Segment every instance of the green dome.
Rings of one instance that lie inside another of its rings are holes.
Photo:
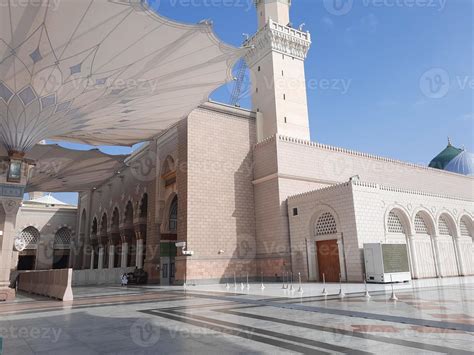
[[[448,146],[440,153],[430,162],[429,167],[440,169],[444,169],[447,164],[458,155],[462,152],[462,149],[457,148],[451,145],[451,143],[448,143]]]

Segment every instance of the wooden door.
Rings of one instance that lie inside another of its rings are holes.
[[[328,240],[326,241],[320,241],[316,242],[317,252],[317,259],[319,271],[319,278],[321,282],[323,279],[323,273],[324,273],[326,282],[339,282],[340,270],[339,251],[338,247],[337,240]]]

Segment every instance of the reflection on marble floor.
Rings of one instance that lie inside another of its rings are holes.
[[[3,339],[3,354],[34,354],[171,353],[219,354],[236,353],[305,353],[326,354],[349,353],[359,354],[370,353],[393,353],[420,354],[429,353],[472,354],[474,341],[473,278],[455,278],[395,288],[398,301],[390,301],[391,289],[374,285],[370,285],[371,299],[365,298],[358,286],[344,285],[346,296],[341,298],[335,294],[324,298],[318,291],[319,284],[303,284],[305,292],[297,296],[283,292],[279,284],[267,285],[263,293],[253,284],[254,292],[241,293],[223,286],[178,288],[153,286],[124,288],[118,287],[88,287],[75,289],[76,301],[67,303],[23,295],[14,302],[0,304],[0,335]]]

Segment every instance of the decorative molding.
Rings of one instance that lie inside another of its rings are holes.
[[[22,201],[21,199],[15,199],[1,200],[0,198],[0,204],[2,204],[6,215],[10,216],[11,215],[16,215],[21,205]]]
[[[276,23],[270,19],[267,24],[252,37],[247,40],[244,45],[249,47],[250,49],[245,56],[245,59],[249,67],[253,67],[255,64],[269,53],[273,51],[297,58],[301,60],[305,60],[311,44],[311,40],[309,32],[303,32],[287,26]]]
[[[322,188],[313,190],[303,193],[291,196],[289,196],[287,200],[294,199],[332,189],[336,190],[351,185],[359,186],[367,188],[399,193],[425,196],[430,197],[446,199],[453,200],[470,202],[474,202],[474,200],[458,197],[432,193],[421,191],[404,189],[400,188],[381,185],[374,183],[358,181],[354,181],[350,182],[346,182],[327,187]],[[432,210],[436,210],[433,206]]]
[[[443,170],[433,168],[426,166],[416,164],[402,161],[398,160],[356,151],[324,144],[319,143],[297,138],[290,137],[278,134],[277,139],[284,142],[302,145],[332,151],[344,153],[350,155],[362,157],[386,162],[429,171],[433,173],[455,176],[473,181],[474,181],[473,177],[463,175]]]
[[[17,186],[19,185],[0,184],[0,197],[13,198],[18,198],[23,199],[24,192],[25,186],[23,185]]]

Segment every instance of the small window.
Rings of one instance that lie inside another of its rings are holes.
[[[284,119],[284,123],[287,123],[287,117],[285,115]]]
[[[282,59],[284,60],[285,59],[285,55],[283,53],[282,55]]]
[[[286,100],[286,94],[283,94],[283,100]]]
[[[260,112],[259,108],[257,108],[257,112]]]
[[[282,76],[284,76],[284,71],[282,69]]]
[[[298,214],[298,208],[293,208],[293,216],[297,216]]]
[[[261,70],[261,67],[259,65],[258,67],[258,72],[262,71]]]
[[[258,93],[258,86],[256,89],[256,93]]]

